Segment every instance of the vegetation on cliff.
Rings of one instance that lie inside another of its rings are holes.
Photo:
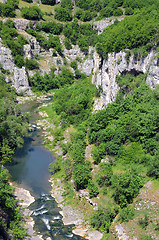
[[[16,95],[14,89],[10,88],[10,84],[6,84],[4,75],[1,72],[0,77],[0,236],[4,239],[8,239],[12,236],[12,239],[24,239],[24,236],[26,236],[26,232],[23,227],[22,222],[22,217],[14,195],[14,188],[9,184],[8,175],[6,170],[3,165],[8,162],[11,162],[14,152],[16,148],[22,146],[23,142],[23,138],[27,133],[27,116],[22,115],[19,107],[16,102]]]
[[[0,16],[15,18],[16,14],[30,20],[37,20],[36,25],[31,21],[27,30],[27,34],[34,36],[43,50],[48,51],[53,48],[53,57],[61,56],[65,66],[59,68],[58,74],[56,74],[56,67],[52,66],[50,73],[46,73],[42,76],[38,71],[30,77],[29,81],[33,91],[37,92],[54,90],[53,102],[46,109],[50,118],[55,121],[56,125],[53,131],[54,141],[48,145],[51,149],[59,144],[63,152],[63,157],[58,157],[54,164],[50,164],[50,171],[56,176],[60,176],[64,181],[66,188],[64,195],[69,199],[73,197],[80,203],[76,193],[82,189],[89,192],[89,196],[98,206],[98,210],[94,211],[93,206],[89,206],[90,223],[97,229],[109,234],[111,230],[112,223],[115,219],[121,222],[127,222],[137,216],[132,204],[144,185],[149,180],[158,179],[159,175],[159,140],[159,121],[159,92],[158,85],[153,91],[145,82],[146,76],[140,73],[136,76],[129,74],[117,77],[116,81],[120,89],[115,101],[102,110],[92,114],[94,99],[101,94],[91,83],[90,78],[81,73],[77,63],[81,61],[78,56],[68,64],[63,53],[65,48],[70,50],[76,43],[87,57],[89,46],[96,47],[97,51],[102,58],[107,58],[108,53],[127,49],[127,61],[130,56],[129,50],[133,51],[136,58],[147,55],[151,49],[159,51],[158,0],[135,1],[119,0],[76,0],[73,4],[72,0],[62,0],[60,5],[55,6],[55,0],[42,0],[42,4],[38,6],[30,0],[21,1],[20,13],[17,11],[18,1],[14,3],[8,0],[7,4],[0,4]],[[23,142],[22,137],[26,134],[25,117],[20,112],[15,102],[15,95],[8,85],[4,83],[4,76],[1,75],[0,103],[2,103],[0,109],[0,143],[1,147],[0,155],[1,163],[4,163],[12,158],[15,148],[20,146]],[[28,42],[15,28],[14,21],[0,22],[0,35],[5,45],[9,47],[15,60],[15,64],[19,67],[25,66],[29,70],[35,70],[40,67],[35,59],[23,59],[23,47]],[[9,211],[12,215],[7,225],[2,221],[1,228],[6,235],[8,227],[12,228],[12,233],[15,239],[22,239],[20,230],[15,231],[16,227],[20,228],[19,223],[13,229],[14,221],[18,223],[20,218],[15,212],[15,201],[11,207],[7,196],[3,199],[2,212]],[[114,24],[108,27],[99,36],[92,26],[93,21],[109,17],[114,20]],[[7,183],[5,170],[1,167],[2,186],[6,180],[6,192],[13,197],[13,192]],[[146,229],[151,223],[146,216],[138,221],[140,229]],[[140,239],[150,239],[151,232],[145,235]],[[157,222],[152,220],[154,230],[158,227]],[[64,135],[69,130],[69,137],[66,142]],[[87,149],[91,152],[88,158]],[[1,72],[6,72],[1,66]],[[19,236],[14,234],[19,231]]]

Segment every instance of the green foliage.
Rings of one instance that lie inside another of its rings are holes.
[[[14,6],[11,5],[7,3],[7,4],[0,3],[0,16],[3,17],[15,17],[16,13],[15,15],[15,10]]]
[[[133,142],[128,145],[122,147],[124,148],[122,149],[121,150],[118,156],[119,156],[119,160],[122,162],[130,164],[128,163],[141,163],[145,161],[145,153],[141,145],[137,142]]]
[[[73,6],[73,4],[72,0],[61,0],[61,6],[62,8],[66,8],[70,10],[72,10]]]
[[[91,174],[91,172],[90,165],[87,163],[83,164],[79,163],[74,166],[73,174],[74,184],[77,191],[80,189],[82,189],[87,188],[88,182],[90,178]]]
[[[40,26],[38,26],[38,31],[42,30],[46,32],[47,33],[51,33],[55,35],[58,35],[62,32],[63,28],[62,24],[54,22],[54,21],[50,22],[42,22]]]
[[[63,32],[65,36],[66,37],[75,45],[77,42],[78,40],[78,44],[82,47],[88,49],[89,44],[90,45],[94,45],[94,44],[96,40],[96,34],[97,34],[95,30],[93,30],[91,25],[87,23],[79,24],[77,19],[76,17],[72,23],[66,23],[64,27]],[[90,37],[87,37],[88,36]]]
[[[65,36],[64,43],[64,44],[67,50],[73,49],[72,48],[72,46],[70,40],[66,37]]]
[[[62,67],[62,73],[56,76],[55,77],[55,73],[54,75],[55,68],[52,68],[50,74],[46,74],[45,72],[44,76],[41,75],[37,72],[31,79],[30,77],[30,82],[34,91],[48,91],[48,90],[60,88],[60,87],[66,85],[64,84],[69,84],[73,83],[73,75],[70,71],[70,70],[65,67]]]
[[[111,167],[110,163],[100,163],[99,166],[98,174],[96,176],[97,182],[100,187],[107,186],[109,186],[111,183],[111,179],[113,175],[112,166]]]
[[[125,15],[132,15],[134,12],[132,8],[130,7],[128,8],[126,8],[125,11]]]
[[[19,208],[17,208],[17,203],[13,194],[14,194],[14,190],[12,186],[9,184],[7,172],[6,172],[5,168],[1,167],[0,168],[0,195],[1,211],[4,211],[7,216],[8,219],[5,219],[3,223],[1,220],[0,227],[1,231],[1,235],[6,237],[6,233],[8,233],[10,228],[11,235],[12,234],[13,235],[13,239],[23,240],[26,235],[26,231],[22,226],[22,216],[20,212]]]
[[[54,96],[54,108],[58,116],[60,113],[63,123],[76,124],[76,125],[80,122],[86,120],[91,113],[91,111],[93,103],[93,97],[96,91],[95,87],[91,84],[90,84],[88,80],[84,78],[83,81],[81,78],[76,84],[70,85],[72,86],[67,86],[57,91],[56,92]],[[73,81],[70,78],[71,82]]]
[[[96,197],[99,193],[98,187],[97,187],[93,181],[89,179],[87,189],[88,187],[89,193],[90,198]]]
[[[120,222],[127,222],[131,219],[133,219],[134,215],[134,209],[131,205],[127,205],[129,206],[122,208],[124,209],[120,209],[118,219]]]
[[[52,5],[52,6],[56,4],[56,0],[41,0],[42,4]]]
[[[19,68],[23,68],[22,67],[24,64],[24,59],[21,55],[17,55],[13,58],[15,59],[15,63]]]
[[[89,123],[88,138],[90,143],[95,143],[97,146],[101,143],[105,143],[106,154],[110,154],[120,156],[120,150],[125,151],[124,154],[128,154],[136,148],[136,161],[132,155],[132,152],[130,157],[127,155],[127,161],[131,162],[131,157],[134,161],[143,162],[143,158],[144,154],[142,148],[146,150],[145,153],[149,151],[152,155],[156,153],[159,145],[158,140],[157,134],[158,124],[158,98],[154,91],[151,90],[146,84],[142,83],[144,81],[140,74],[137,78],[131,77],[133,80],[129,81],[130,78],[122,78],[123,83],[118,81],[119,85],[124,87],[121,88],[121,90],[114,103],[107,105],[106,109],[102,110],[91,116]],[[122,146],[127,142],[139,142],[139,144],[133,145],[126,150],[122,150]],[[137,156],[137,152],[139,149],[140,159]],[[122,91],[126,94],[124,98]],[[142,146],[141,148],[140,143]]]
[[[132,203],[134,196],[135,198],[138,194],[140,189],[143,185],[143,177],[137,174],[135,170],[131,170],[131,171],[121,174],[117,175],[113,175],[112,180],[111,178],[113,189],[114,187],[114,200],[119,204],[121,208],[126,207],[128,203]]]
[[[12,54],[15,60],[15,64],[19,67],[22,67],[24,64],[24,60],[22,56],[23,54],[23,47],[27,42],[23,36],[17,33],[16,28],[15,30],[14,22],[10,20],[8,20],[3,24],[4,23],[0,22],[0,36],[5,44],[9,47],[12,52]]]
[[[29,3],[32,3],[34,1],[32,0],[21,0]]]
[[[95,163],[98,164],[100,163],[101,159],[105,157],[106,153],[106,148],[104,143],[101,143],[100,145],[93,148],[92,152],[92,156],[94,160]]]
[[[148,163],[148,170],[147,175],[151,177],[156,178],[156,179],[159,178],[159,155],[155,155],[157,156],[154,156],[152,160]]]
[[[77,62],[78,61],[74,60],[70,63],[70,66],[75,70],[76,70],[78,66],[77,67]]]
[[[98,13],[89,11],[85,10],[87,11],[83,11],[80,9],[76,11],[74,17],[78,19],[79,19],[84,22],[89,21],[96,17],[98,15],[96,14]]]
[[[146,229],[149,223],[149,219],[147,215],[145,215],[143,219],[139,219],[139,223],[142,228],[145,229]]]
[[[118,212],[111,208],[106,209],[108,208],[99,208],[94,215],[91,216],[90,223],[94,228],[99,230],[102,231],[109,232],[109,229],[117,213]]]
[[[110,52],[118,52],[123,49],[130,49],[137,48],[141,46],[145,46],[146,44],[150,42],[157,46],[158,42],[158,38],[155,37],[158,36],[158,25],[157,27],[158,20],[158,16],[156,15],[150,16],[150,12],[152,11],[154,6],[153,6],[146,10],[143,10],[139,13],[138,14],[127,17],[116,25],[115,24],[110,26],[105,29],[103,33],[98,36],[98,42],[96,47],[99,54],[102,56]]]
[[[22,17],[23,17],[29,20],[38,20],[42,19],[43,15],[43,14],[40,9],[41,8],[36,7],[38,6],[33,6],[31,7],[25,7],[20,9],[21,11]]]
[[[25,65],[27,69],[32,70],[40,68],[39,67],[39,66],[38,62],[34,59],[30,59],[26,58]]]
[[[123,13],[122,9],[118,8],[114,10],[113,13],[114,16],[119,16],[123,15]]]
[[[67,22],[68,21],[72,21],[72,13],[69,9],[60,7],[59,7],[55,8],[55,10],[56,12],[54,16],[55,18],[56,19],[60,21]]]

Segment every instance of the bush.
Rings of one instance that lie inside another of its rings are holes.
[[[106,154],[106,150],[105,145],[106,144],[102,143],[98,146],[93,148],[92,152],[92,156],[94,160],[95,164],[99,164],[102,158],[104,158]]]
[[[118,220],[122,222],[127,222],[131,219],[133,219],[134,215],[134,208],[133,207],[129,205],[129,206],[124,208],[119,211],[119,213]]]
[[[98,187],[95,185],[93,181],[89,179],[87,189],[88,187],[89,193],[90,198],[96,197],[99,193]]]
[[[112,181],[112,185],[114,188],[114,200],[119,204],[121,208],[126,207],[128,203],[132,203],[134,197],[136,197],[139,192],[140,189],[143,185],[143,177],[139,176],[134,169],[130,171],[122,174],[116,175],[114,175],[111,180]]]
[[[97,182],[100,187],[107,186],[109,186],[111,183],[111,179],[113,175],[112,166],[108,163],[100,163],[99,166],[99,170],[96,176]]]
[[[83,189],[87,188],[88,182],[90,178],[91,174],[91,170],[89,164],[85,163],[86,164],[77,164],[74,166],[73,175],[74,182],[76,190],[78,191],[79,189]]]
[[[53,22],[42,22],[40,28],[47,33],[51,33],[55,35],[58,35],[62,32],[63,28],[62,24],[58,23],[51,21]]]
[[[61,0],[61,6],[62,8],[66,8],[70,10],[72,10],[73,6],[73,4],[72,0]]]
[[[19,68],[23,68],[21,67],[24,66],[24,59],[21,55],[17,55],[14,57],[15,63]]]
[[[29,3],[32,3],[34,1],[32,0],[21,0]]]
[[[0,16],[9,17],[15,17],[16,13],[15,15],[15,11],[14,6],[11,5],[7,3],[8,4],[4,4],[0,3]]]
[[[138,221],[140,225],[143,229],[146,229],[149,223],[149,219],[147,215],[145,215],[143,219],[141,219]]]
[[[39,66],[38,62],[34,59],[26,59],[25,65],[27,69],[28,68],[30,70],[38,69],[39,67]]]
[[[70,40],[66,37],[65,36],[64,44],[67,50],[73,49],[72,48],[72,46]]]
[[[67,22],[68,21],[72,21],[72,14],[69,9],[64,8],[60,7],[57,7],[55,10],[56,12],[54,16],[55,18],[56,19],[60,21]]]
[[[113,8],[109,7],[107,7],[105,8],[100,11],[100,16],[105,17],[109,17],[113,16]]]
[[[77,67],[77,63],[75,59],[74,61],[71,62],[70,65],[74,70],[76,70],[78,66]]]
[[[31,7],[27,7],[21,8],[21,12],[22,16],[23,17],[29,20],[38,20],[42,19],[43,14],[42,13],[40,9],[41,8],[36,7],[38,6],[33,6]]]
[[[132,8],[126,8],[125,11],[125,15],[132,15],[134,12]]]
[[[159,155],[157,155],[152,159],[154,160],[152,160],[148,163],[149,165],[147,174],[148,176],[156,178],[156,179],[159,178]]]
[[[114,16],[119,16],[123,15],[123,13],[122,9],[118,8],[114,10],[113,13]]]
[[[56,0],[41,0],[42,4],[52,5],[52,6],[56,4]]]
[[[102,231],[109,232],[109,229],[117,213],[118,212],[113,209],[109,208],[110,209],[103,208],[99,208],[93,216],[91,216],[90,223],[94,228],[99,230]]]

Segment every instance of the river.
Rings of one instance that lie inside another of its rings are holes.
[[[62,221],[62,217],[59,212],[61,209],[57,207],[57,204],[55,200],[50,194],[51,187],[48,181],[51,176],[48,170],[48,165],[56,158],[49,151],[42,146],[42,134],[40,129],[33,132],[29,133],[29,136],[24,139],[24,144],[23,148],[17,149],[15,154],[13,163],[7,167],[11,175],[12,180],[16,182],[18,186],[23,188],[29,190],[31,194],[36,200],[30,205],[30,208],[33,212],[32,216],[35,222],[34,230],[42,235],[44,240],[49,237],[54,240],[62,240],[71,239],[76,240],[80,240],[85,239],[72,233],[72,229],[73,225],[65,226]],[[22,107],[23,112],[27,111],[31,113],[31,118],[30,123],[34,125],[38,117],[37,109],[40,103],[33,101],[26,104],[23,104]]]

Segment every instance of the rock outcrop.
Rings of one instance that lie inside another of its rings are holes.
[[[102,33],[105,28],[113,24],[114,22],[114,20],[109,20],[111,19],[107,18],[104,20],[97,21],[93,23],[93,29],[97,31],[98,33],[98,35]]]
[[[146,79],[146,83],[152,88],[154,88],[158,83],[159,85],[159,60],[156,53],[152,51],[145,57],[140,57],[142,58],[138,59],[132,53],[129,59],[127,59],[126,52],[122,51],[118,53],[112,53],[108,54],[108,59],[101,59],[95,51],[94,56],[94,64],[92,81],[100,91],[101,93],[101,97],[95,101],[94,110],[95,111],[101,109],[109,103],[115,100],[115,98],[119,89],[119,87],[116,82],[115,80],[117,75],[126,74],[126,73],[130,73],[134,75],[138,75],[140,73],[147,74]]]
[[[0,63],[3,69],[9,71],[9,73],[7,77],[7,82],[9,82],[10,81],[13,87],[15,87],[17,92],[24,92],[28,94],[31,94],[31,91],[29,86],[27,74],[25,69],[23,66],[21,69],[15,66],[14,59],[11,53],[11,50],[4,46],[2,42],[2,40],[0,37]]]
[[[7,1],[8,0],[0,0],[0,2],[5,4]]]

